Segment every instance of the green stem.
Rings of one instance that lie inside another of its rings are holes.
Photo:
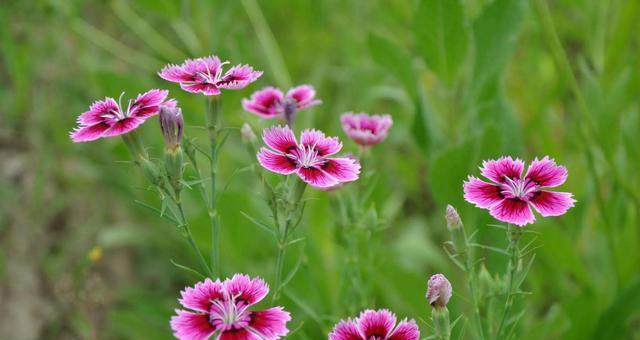
[[[469,288],[473,306],[474,323],[476,324],[477,332],[480,339],[485,339],[483,327],[481,319],[479,304],[476,285],[477,281],[475,277],[475,270],[470,269],[468,283],[469,281]]]
[[[289,187],[289,191],[284,205],[285,209],[284,214],[285,218],[283,231],[279,226],[277,215],[274,215],[276,226],[279,233],[278,242],[278,249],[276,261],[274,284],[275,290],[273,296],[273,302],[275,303],[278,299],[284,287],[282,284],[282,276],[284,269],[284,265],[286,250],[289,240],[289,238],[299,219],[300,210],[300,202],[307,184],[295,178],[293,185]]]
[[[284,269],[284,262],[286,249],[287,237],[288,239],[289,220],[285,224],[285,228],[282,236],[278,242],[278,249],[276,262],[275,273],[275,279],[274,283],[275,289],[273,297],[273,303],[277,302],[282,288],[281,286],[283,267]]]
[[[507,250],[510,255],[507,268],[508,280],[504,311],[498,328],[496,334],[499,339],[505,329],[505,325],[511,308],[513,304],[515,274],[516,274],[520,254],[518,244],[522,234],[521,228],[509,224],[508,227],[507,234],[509,241],[509,245]]]
[[[208,214],[211,222],[211,245],[210,262],[213,269],[214,276],[218,277],[220,273],[219,262],[219,231],[220,233],[219,217],[217,212],[216,191],[217,157],[217,139],[219,130],[217,125],[219,116],[220,106],[220,101],[218,96],[210,96],[207,101],[207,111],[205,116],[210,145],[210,193],[208,210]]]

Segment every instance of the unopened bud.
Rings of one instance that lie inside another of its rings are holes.
[[[167,150],[176,150],[180,145],[183,134],[183,127],[184,123],[180,107],[175,106],[175,101],[170,105],[165,105],[160,108],[159,119],[160,125]]]
[[[428,287],[426,297],[430,305],[436,309],[446,307],[452,295],[452,287],[450,283],[447,279],[443,274],[435,274],[429,279],[428,283]]]
[[[445,220],[446,218],[447,228],[451,235],[451,239],[455,249],[455,252],[458,256],[458,260],[465,263],[467,259],[467,240],[464,228],[461,220],[459,215],[454,207],[449,204],[446,209]]]
[[[459,215],[456,210],[452,205],[447,205],[446,211],[445,218],[447,222],[447,226],[449,230],[453,230],[458,229],[462,227],[462,222]]]
[[[243,142],[248,143],[253,143],[257,138],[250,125],[246,123],[244,123],[240,129],[241,135]]]

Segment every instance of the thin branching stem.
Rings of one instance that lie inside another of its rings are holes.
[[[503,314],[498,328],[496,334],[499,339],[505,329],[505,325],[511,308],[513,304],[514,288],[516,288],[514,284],[516,274],[520,255],[519,250],[519,243],[522,233],[521,228],[509,224],[507,234],[509,241],[507,251],[510,255],[507,267],[507,276],[508,274],[507,289],[505,299],[505,304]]]
[[[207,111],[205,115],[207,132],[209,137],[210,147],[210,154],[209,158],[210,164],[210,188],[208,204],[208,214],[211,225],[211,246],[210,261],[213,273],[216,277],[220,275],[219,256],[219,237],[220,229],[219,216],[217,211],[216,188],[217,163],[218,153],[217,139],[219,130],[218,127],[218,121],[220,106],[220,99],[216,96],[210,96],[207,101]]]

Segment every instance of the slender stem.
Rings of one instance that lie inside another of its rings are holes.
[[[502,318],[496,333],[499,338],[505,328],[506,320],[513,304],[513,299],[514,281],[520,254],[519,251],[518,244],[522,234],[522,230],[510,224],[509,223],[507,233],[509,241],[508,252],[510,255],[507,268],[508,280],[504,311]]]
[[[476,285],[475,270],[470,268],[468,281],[469,285],[469,288],[473,305],[474,322],[476,325],[477,331],[480,339],[485,339],[483,327],[481,319],[479,304],[478,297],[476,289]]]
[[[275,282],[274,280],[275,291],[273,297],[273,301],[274,303],[278,300],[282,287],[281,288],[282,275],[284,267],[285,251],[286,253],[287,242],[289,227],[289,220],[285,224],[285,228],[281,237],[278,242],[278,248],[276,264],[275,273]]]
[[[282,283],[282,276],[284,269],[284,264],[286,252],[288,245],[289,238],[299,219],[301,213],[300,204],[306,185],[305,183],[299,180],[295,179],[293,184],[289,186],[289,191],[284,205],[285,209],[284,213],[285,219],[282,231],[278,223],[277,215],[274,215],[277,230],[279,231],[278,244],[278,249],[276,261],[274,284],[275,290],[273,296],[273,302],[275,303],[278,299],[282,290],[284,287]]]
[[[212,276],[213,274],[210,267],[207,263],[202,253],[196,244],[187,221],[185,215],[182,203],[180,198],[180,194],[176,192],[173,196],[166,188],[158,187],[162,190],[171,198],[178,210],[177,215],[174,211],[174,215],[179,224],[178,223],[177,227],[183,229],[187,240],[191,248],[198,258],[201,265],[205,271],[207,275]]]
[[[188,243],[198,258],[202,267],[208,275],[212,275],[212,272],[205,259],[194,240],[186,219],[182,205],[179,191],[170,191],[164,183],[161,181],[156,183],[152,183],[159,191],[160,194],[169,198],[168,206],[175,218],[178,228],[183,230]],[[135,133],[131,133],[123,135],[123,139],[126,145],[133,157],[136,164],[141,167],[148,166],[155,166],[153,163],[142,165],[143,160],[148,162],[148,155],[142,142]]]
[[[217,212],[216,191],[217,157],[217,139],[219,130],[217,125],[218,121],[220,106],[220,99],[216,96],[210,96],[207,101],[207,111],[205,116],[206,122],[206,127],[208,132],[210,144],[210,195],[209,200],[208,213],[211,223],[211,245],[210,262],[213,269],[214,276],[218,277],[220,273],[219,262],[219,232],[220,228],[219,221],[219,217]]]

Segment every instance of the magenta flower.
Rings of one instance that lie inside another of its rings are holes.
[[[377,144],[386,139],[388,131],[392,125],[392,118],[388,115],[370,115],[363,113],[355,114],[351,112],[346,112],[341,117],[341,121],[344,132],[356,143],[363,146],[367,146]]]
[[[275,307],[260,311],[248,311],[249,307],[261,301],[268,293],[269,289],[266,283],[260,278],[251,279],[248,275],[237,274],[229,279],[212,281],[208,279],[182,291],[179,302],[190,311],[176,309],[177,314],[171,318],[170,324],[175,336],[179,339],[207,339],[216,334],[216,339],[225,340],[275,340],[288,334],[287,322],[291,320],[290,314],[281,307]]]
[[[298,111],[313,106],[318,105],[322,102],[315,98],[315,91],[313,87],[309,85],[301,85],[291,89],[285,94],[280,90],[274,87],[267,87],[253,93],[250,99],[243,99],[242,106],[247,112],[251,112],[263,118],[271,118],[280,117],[289,121],[292,116]]]
[[[263,131],[263,140],[271,149],[262,147],[257,155],[259,163],[265,168],[273,172],[285,175],[295,173],[305,182],[315,187],[322,188],[332,187],[339,183],[357,180],[360,170],[360,163],[355,159],[343,157],[328,157],[340,151],[342,146],[337,137],[327,137],[320,131],[311,129],[301,132],[300,143],[297,142],[293,132],[289,127],[274,126]]]
[[[567,177],[567,169],[563,166],[557,166],[553,160],[546,156],[541,160],[535,159],[531,164],[523,178],[524,162],[518,159],[514,160],[510,157],[503,157],[497,160],[484,161],[481,170],[481,174],[494,183],[487,183],[471,175],[464,184],[464,196],[467,201],[474,204],[479,208],[488,209],[493,217],[501,221],[521,226],[535,222],[535,217],[531,209],[531,206],[543,216],[558,216],[563,214],[577,202],[572,197],[572,193],[547,191],[546,189],[558,186],[564,183]]]
[[[156,115],[159,111],[167,96],[168,91],[164,90],[153,89],[145,93],[139,94],[134,101],[129,100],[126,110],[115,99],[108,97],[103,100],[94,102],[87,111],[81,114],[77,119],[78,127],[70,133],[70,138],[75,142],[84,142],[96,140],[97,138],[109,137],[125,134],[135,129],[150,117]],[[167,101],[166,105],[175,105],[173,101]]]
[[[229,62],[221,62],[217,56],[210,56],[200,58],[187,60],[181,65],[168,64],[157,74],[162,78],[169,81],[180,83],[181,88],[188,92],[197,93],[202,93],[208,96],[220,94],[220,89],[226,89],[235,90],[244,88],[262,75],[263,71],[254,71],[252,67],[248,65],[236,65],[223,74],[221,67]]]
[[[427,301],[428,299],[430,305],[434,307],[446,307],[452,295],[452,287],[450,283],[447,279],[443,274],[435,274],[429,279],[428,284],[428,289],[426,295]]]
[[[414,320],[410,320],[404,319],[394,328],[396,324],[396,317],[391,311],[384,309],[375,311],[373,310],[366,310],[362,312],[358,318],[354,319],[343,320],[339,322],[328,336],[329,340],[418,340],[420,336],[418,327]]]

